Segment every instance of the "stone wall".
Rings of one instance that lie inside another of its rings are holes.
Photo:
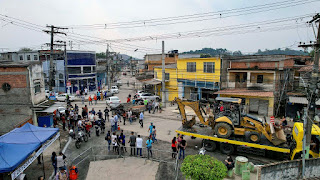
[[[298,179],[302,179],[302,161],[300,158],[299,160],[287,161],[269,164],[260,167],[259,171],[259,175],[258,179],[261,180],[287,180]],[[309,178],[312,179],[316,177],[320,177],[320,158],[316,159],[307,159],[306,162],[305,178]]]

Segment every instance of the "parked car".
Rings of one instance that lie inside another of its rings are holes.
[[[64,116],[66,108],[64,107],[59,107],[57,108],[60,113],[61,116],[63,114]]]
[[[107,91],[103,91],[103,96],[105,93],[106,92],[107,92],[106,97],[110,97],[114,96],[114,92],[113,94],[110,90],[105,90]]]
[[[149,93],[142,93],[139,97],[139,99],[143,99],[154,100],[160,100],[160,97],[156,95]]]
[[[114,94],[119,93],[119,90],[117,86],[112,86],[110,91],[112,91],[110,92]]]
[[[57,101],[66,101],[66,99],[67,93],[62,93],[64,94],[58,94],[60,95],[56,96]],[[71,95],[69,95],[69,99],[70,101],[74,101],[75,100],[75,96]]]
[[[115,108],[119,106],[121,102],[119,98],[116,96],[111,96],[113,97],[108,97],[106,100],[106,104],[110,106],[111,108]]]
[[[141,94],[146,93],[145,91],[141,90],[139,91],[137,91],[135,95],[138,97],[136,98],[139,98]]]

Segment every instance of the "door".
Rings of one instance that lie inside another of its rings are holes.
[[[249,103],[249,112],[251,112],[258,113],[259,109],[259,99],[257,99],[251,98],[249,101],[250,105]]]
[[[259,103],[258,114],[261,115],[267,116],[268,114],[268,107],[269,101],[267,100],[259,100]]]
[[[182,83],[180,83],[182,82],[178,83],[178,96],[181,100],[183,96],[183,92],[184,88]]]

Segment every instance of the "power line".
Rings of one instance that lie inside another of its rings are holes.
[[[168,17],[164,18],[159,18],[143,20],[138,20],[125,22],[113,23],[96,24],[88,25],[77,25],[65,26],[74,29],[105,29],[126,28],[133,28],[151,26],[167,25],[174,24],[188,23],[193,22],[197,22],[209,20],[226,18],[231,17],[251,14],[269,11],[273,10],[280,9],[311,3],[318,1],[316,0],[296,0],[298,1],[290,0],[285,1],[266,4],[247,7],[220,11],[194,14],[181,16]]]

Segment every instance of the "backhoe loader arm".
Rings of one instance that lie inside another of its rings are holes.
[[[209,124],[209,121],[206,122],[204,119],[200,110],[200,107],[199,102],[196,102],[184,101],[178,98],[177,97],[176,101],[178,105],[180,112],[180,113],[182,117],[182,124],[186,127],[187,127],[191,128],[195,123],[195,119],[193,118],[192,120],[188,121],[186,115],[185,110],[185,106],[188,106],[192,108],[202,124],[207,125]]]

